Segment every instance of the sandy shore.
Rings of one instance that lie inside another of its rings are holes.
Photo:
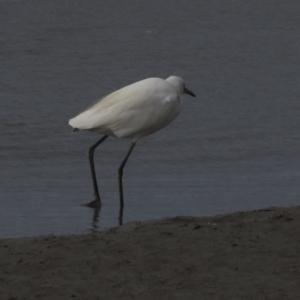
[[[96,234],[73,236],[8,239],[0,241],[1,260],[0,267],[0,299],[87,299],[255,299],[298,299],[300,294],[300,207],[277,208],[205,218],[180,217],[142,223],[132,223]]]

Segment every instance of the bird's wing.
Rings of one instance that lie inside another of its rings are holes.
[[[103,125],[104,121],[108,116],[112,117],[109,112],[111,107],[112,107],[118,103],[121,103],[127,100],[134,92],[133,90],[126,91],[127,86],[108,95],[102,98],[90,107],[75,117],[69,120],[69,124],[74,128],[85,130],[92,129]],[[136,93],[139,91],[135,91]]]

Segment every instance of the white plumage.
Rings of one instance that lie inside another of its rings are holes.
[[[165,80],[158,78],[148,78],[132,84],[118,90],[106,96],[74,118],[69,120],[69,124],[76,130],[88,130],[120,138],[131,138],[135,141],[142,137],[153,133],[163,128],[173,121],[178,115],[181,109],[180,97],[184,90],[184,84],[182,78],[175,76],[171,76]]]

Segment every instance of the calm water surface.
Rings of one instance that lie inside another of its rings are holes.
[[[125,199],[124,222],[144,220],[180,215],[201,216],[273,206],[300,205],[300,100],[300,56],[300,31],[299,6],[297,1],[276,2],[275,6],[266,1],[168,1],[83,1],[74,0],[6,1],[0,0],[0,102],[1,139],[0,150],[1,164],[0,173],[0,237],[13,237],[86,232],[118,225],[119,204],[117,178],[117,169],[129,146],[130,141],[110,138],[98,148],[95,156],[99,186],[103,203],[99,216],[95,220],[93,211],[80,205],[92,200],[93,193],[86,151],[101,136],[83,132],[72,134],[67,121],[102,96],[125,85],[150,76],[167,77],[174,74],[182,76],[197,98],[184,97],[182,114],[169,127],[154,135],[140,140],[125,169],[124,179]]]

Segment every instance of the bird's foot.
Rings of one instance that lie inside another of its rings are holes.
[[[101,202],[99,197],[94,197],[96,198],[92,201],[88,203],[84,204],[83,205],[87,207],[96,208],[100,208],[101,206]]]

